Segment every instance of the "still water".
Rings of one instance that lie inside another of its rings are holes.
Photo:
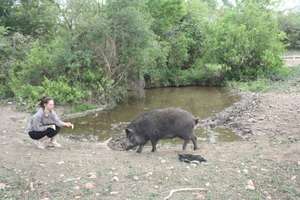
[[[145,98],[141,99],[130,99],[111,110],[92,114],[84,117],[73,119],[72,121],[75,125],[74,130],[66,129],[63,130],[63,134],[68,134],[84,136],[89,136],[94,135],[100,140],[106,140],[113,134],[119,134],[124,127],[124,124],[131,121],[139,114],[146,111],[158,108],[175,107],[179,107],[193,113],[193,115],[201,119],[211,116],[216,113],[221,111],[235,102],[240,98],[237,96],[232,94],[223,88],[209,87],[181,87],[177,88],[173,88],[159,88],[146,90]],[[225,141],[232,141],[240,139],[236,135],[229,130],[223,129],[216,129],[213,131],[206,131],[198,128],[194,131],[198,137],[198,140],[209,140],[210,142]]]

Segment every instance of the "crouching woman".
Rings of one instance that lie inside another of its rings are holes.
[[[47,146],[57,147],[61,147],[61,145],[57,142],[55,138],[59,131],[60,131],[61,127],[69,127],[73,128],[73,124],[69,122],[63,122],[58,116],[54,110],[55,104],[54,105],[54,100],[50,97],[44,97],[40,100],[39,104],[39,108],[35,114],[31,117],[27,130],[27,131],[29,135],[34,141],[38,148],[44,149]]]

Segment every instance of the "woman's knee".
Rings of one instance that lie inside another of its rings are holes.
[[[47,137],[51,138],[55,136],[55,134],[56,136],[59,130],[57,129],[55,130],[51,128],[48,128],[47,131]]]

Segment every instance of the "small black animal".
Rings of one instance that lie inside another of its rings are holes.
[[[194,161],[201,163],[202,162],[206,162],[207,160],[200,155],[186,154],[178,154],[178,156],[179,160],[183,162],[190,163]]]
[[[194,150],[198,149],[197,144],[197,138],[193,132],[195,126],[198,122],[198,119],[196,118],[190,113],[184,110],[177,108],[167,108],[163,109],[158,109],[147,112],[140,115],[129,124],[125,130],[127,139],[126,150],[134,149],[138,145],[137,153],[141,153],[143,148],[146,143],[150,140],[152,147],[152,152],[156,152],[156,146],[157,142],[161,139],[165,139],[178,137],[184,140],[183,146],[183,150],[185,150],[187,145],[190,140],[193,142]]]

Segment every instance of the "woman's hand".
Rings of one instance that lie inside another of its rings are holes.
[[[74,126],[71,122],[65,122],[64,126],[68,127],[69,129],[71,127],[73,130]]]

